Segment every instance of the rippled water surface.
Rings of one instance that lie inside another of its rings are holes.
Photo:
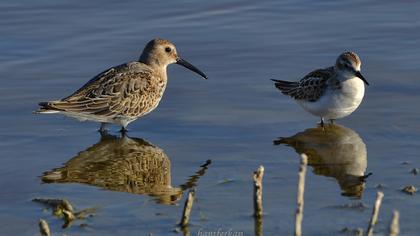
[[[393,209],[401,211],[401,235],[418,235],[419,198],[399,191],[406,185],[420,186],[419,177],[410,173],[413,168],[420,168],[419,154],[420,142],[420,87],[418,82],[420,54],[420,3],[413,1],[353,1],[346,3],[335,1],[136,1],[19,1],[5,0],[0,3],[0,123],[0,209],[0,235],[37,235],[39,218],[47,219],[54,234],[79,235],[175,235],[174,228],[180,219],[186,191],[195,186],[196,198],[192,213],[190,230],[192,235],[206,231],[234,231],[254,235],[252,195],[252,172],[260,165],[265,165],[263,231],[265,235],[289,235],[293,233],[299,153],[308,153],[310,159],[306,182],[303,230],[305,235],[339,235],[342,229],[366,228],[379,185],[385,194],[376,231],[381,235],[386,235]],[[154,37],[168,38],[175,43],[180,54],[209,75],[207,81],[177,65],[168,66],[169,84],[161,104],[154,112],[130,125],[128,137],[118,139],[117,127],[111,127],[110,135],[101,139],[95,123],[83,123],[56,115],[33,115],[37,102],[65,97],[105,68],[137,59],[145,44]],[[331,65],[343,50],[354,50],[361,56],[363,73],[370,83],[361,107],[353,114],[327,129],[327,136],[316,127],[317,118],[307,114],[291,100],[277,92],[269,78],[297,80],[312,69]],[[31,201],[35,198],[68,199],[77,210],[94,207],[94,216],[74,222],[69,228],[62,229],[63,222],[41,204]]]

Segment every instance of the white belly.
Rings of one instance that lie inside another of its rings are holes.
[[[298,103],[307,111],[316,116],[325,118],[326,119],[336,119],[344,117],[349,115],[357,109],[361,102],[364,96],[365,88],[362,80],[356,77],[341,82],[341,89],[334,90],[330,88],[327,89],[320,99],[315,102],[304,101],[302,100],[297,100]]]

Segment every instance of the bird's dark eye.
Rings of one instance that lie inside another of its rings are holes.
[[[172,49],[169,47],[167,47],[166,46],[165,51],[169,53],[169,51],[170,53]]]

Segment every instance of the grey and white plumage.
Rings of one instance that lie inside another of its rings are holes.
[[[309,73],[299,81],[295,82],[280,80],[273,80],[276,86],[282,93],[291,97],[295,100],[307,111],[316,116],[321,117],[321,124],[324,118],[332,120],[344,117],[355,111],[362,101],[364,94],[364,84],[369,85],[365,78],[362,75],[360,71],[361,63],[360,58],[353,52],[344,52],[337,58],[335,66],[322,69],[318,69]]]
[[[39,103],[40,107],[37,113],[59,113],[82,120],[89,120],[104,123],[102,124],[111,123],[122,125],[124,131],[129,123],[147,114],[155,109],[158,105],[164,93],[167,83],[167,74],[166,69],[169,64],[177,63],[199,74],[207,80],[206,75],[198,69],[178,56],[176,48],[171,42],[161,39],[154,39],[147,44],[142,53],[138,61],[131,62],[113,67],[97,75],[78,90],[71,95],[60,100]]]

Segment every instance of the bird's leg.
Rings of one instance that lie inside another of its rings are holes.
[[[125,126],[122,126],[121,130],[120,131],[123,137],[124,136],[125,136],[128,131]]]
[[[330,119],[330,122],[333,126],[334,122],[334,119]]]
[[[99,131],[105,131],[106,129],[106,127],[107,123],[103,123],[105,122],[101,123],[101,125]]]
[[[107,123],[101,123],[100,129],[98,131],[100,132],[101,136],[106,136],[107,134],[107,132],[106,127]]]
[[[320,124],[323,129],[324,127],[324,119],[325,118],[321,117],[321,121]]]

